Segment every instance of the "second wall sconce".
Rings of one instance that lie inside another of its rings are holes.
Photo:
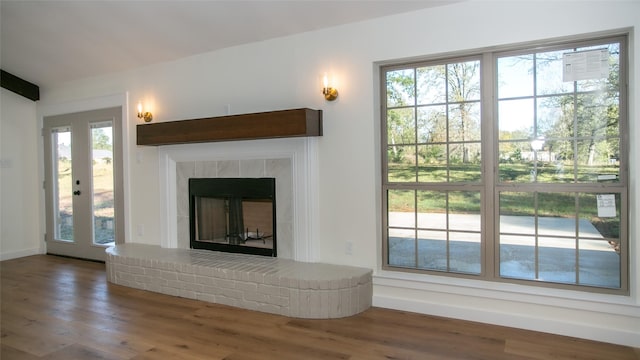
[[[331,101],[335,100],[338,96],[338,90],[330,86],[329,81],[327,74],[325,74],[323,78],[323,88],[322,92],[324,96],[327,101]]]
[[[150,122],[153,120],[153,116],[151,112],[148,111],[144,112],[143,111],[143,107],[141,102],[139,102],[137,107],[138,113],[137,112],[137,117],[144,120],[144,122]]]

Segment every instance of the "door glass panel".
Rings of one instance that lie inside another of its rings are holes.
[[[73,235],[73,207],[72,182],[71,129],[68,127],[52,128],[52,151],[53,155],[52,160],[53,165],[54,217],[54,237],[56,240],[72,242],[74,240]]]
[[[113,159],[113,129],[111,120],[105,122],[95,123],[91,124],[91,137],[90,141],[92,168],[92,189],[93,243],[102,245],[113,244],[115,239],[114,226],[114,182]]]

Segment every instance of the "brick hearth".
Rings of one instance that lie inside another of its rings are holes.
[[[370,269],[338,265],[300,262],[287,259],[241,254],[226,253],[204,250],[162,248],[158,246],[138,244],[123,244],[107,249],[107,280],[116,284],[176,296],[299,318],[337,318],[350,316],[361,312],[371,307],[372,293],[372,273]]]

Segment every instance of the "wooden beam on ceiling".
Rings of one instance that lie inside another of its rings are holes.
[[[0,70],[0,83],[1,87],[20,95],[33,101],[38,101],[40,98],[40,92],[38,86],[9,73],[3,70]]]

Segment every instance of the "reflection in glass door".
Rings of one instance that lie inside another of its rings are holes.
[[[51,129],[53,160],[52,158],[53,166],[54,203],[55,215],[53,219],[55,232],[54,237],[58,240],[71,242],[74,240],[73,233],[72,178],[71,133],[71,128],[67,126],[55,128]]]
[[[114,243],[115,236],[114,229],[114,178],[113,155],[113,130],[112,121],[106,121],[91,124],[91,137],[90,141],[92,165],[92,204],[93,244],[107,245]]]

